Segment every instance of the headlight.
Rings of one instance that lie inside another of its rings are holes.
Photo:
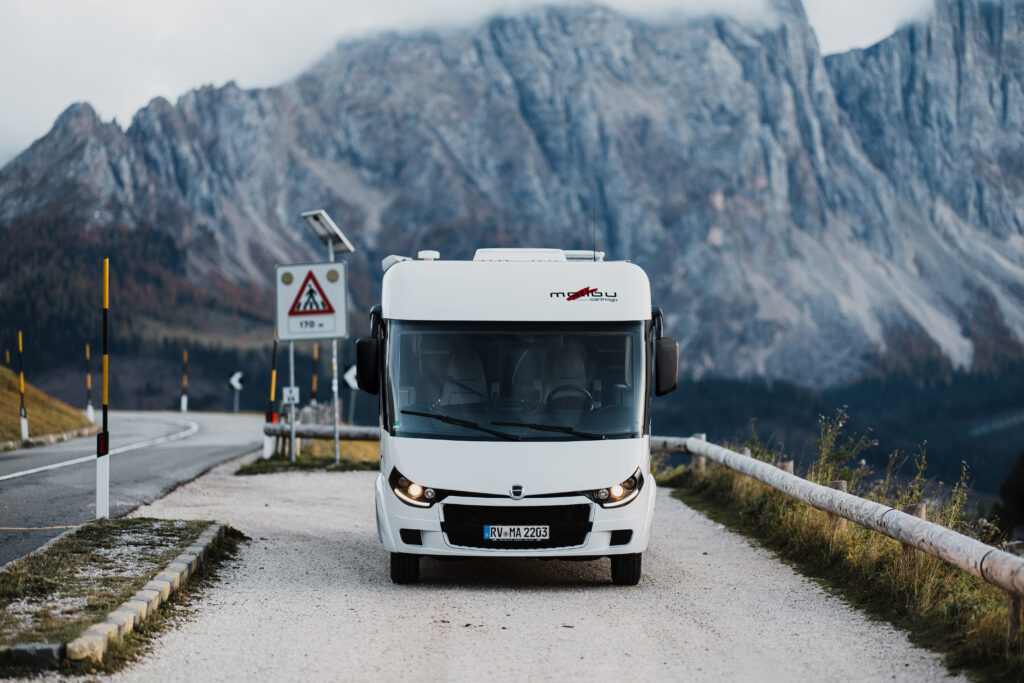
[[[620,483],[609,487],[588,492],[589,497],[604,508],[612,508],[622,506],[627,504],[637,497],[644,483],[644,477],[639,467],[631,477]]]
[[[393,469],[389,479],[389,484],[396,496],[406,504],[417,507],[429,507],[448,494],[413,482],[402,475],[397,469]]]

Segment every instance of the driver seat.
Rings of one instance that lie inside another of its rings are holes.
[[[451,352],[449,356],[444,380],[442,386],[440,401],[440,405],[461,405],[481,402],[487,399],[486,386],[486,379],[482,362],[477,352],[468,347],[460,347]]]
[[[573,387],[586,391],[588,386],[584,351],[577,345],[568,345],[562,348],[553,351],[549,359],[547,377],[545,381],[544,392],[544,399],[548,401],[552,391],[560,387]]]

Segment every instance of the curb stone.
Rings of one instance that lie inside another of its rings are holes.
[[[43,445],[49,445],[66,441],[71,439],[94,435],[100,430],[100,426],[95,423],[87,427],[76,430],[66,432],[32,436],[27,441],[15,440],[0,442],[0,451],[12,450],[27,447]]]
[[[0,654],[13,663],[52,668],[57,667],[66,655],[66,645],[62,643],[31,643],[15,645],[5,649],[0,649]]]
[[[101,662],[110,641],[119,639],[134,630],[140,622],[149,616],[193,575],[201,562],[205,560],[211,545],[225,537],[225,525],[213,523],[193,544],[164,568],[134,595],[109,613],[105,620],[92,625],[78,637],[68,643],[33,643],[16,645],[0,649],[0,660],[52,668],[67,660],[78,661],[88,659],[96,663]]]

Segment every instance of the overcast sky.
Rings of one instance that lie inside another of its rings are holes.
[[[492,13],[543,4],[538,0],[276,0],[175,0],[171,2],[147,2],[143,0],[0,0],[0,165],[48,131],[57,115],[73,101],[89,101],[104,119],[115,118],[126,127],[135,111],[159,94],[173,101],[184,91],[208,83],[219,85],[234,79],[244,88],[277,84],[300,72],[342,38],[393,29],[399,30],[477,22]],[[828,53],[869,45],[908,21],[927,15],[933,0],[803,0],[824,52]],[[742,16],[762,13],[766,0],[612,0],[602,3],[653,17],[671,11],[701,12],[725,10]]]

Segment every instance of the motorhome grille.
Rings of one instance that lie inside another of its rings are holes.
[[[590,520],[590,506],[586,504],[543,506],[483,506],[452,504],[444,504],[442,508],[444,519],[441,526],[450,543],[457,546],[500,549],[547,548],[573,547],[582,545],[592,528]],[[494,541],[483,538],[483,525],[549,525],[549,539],[538,541]]]

